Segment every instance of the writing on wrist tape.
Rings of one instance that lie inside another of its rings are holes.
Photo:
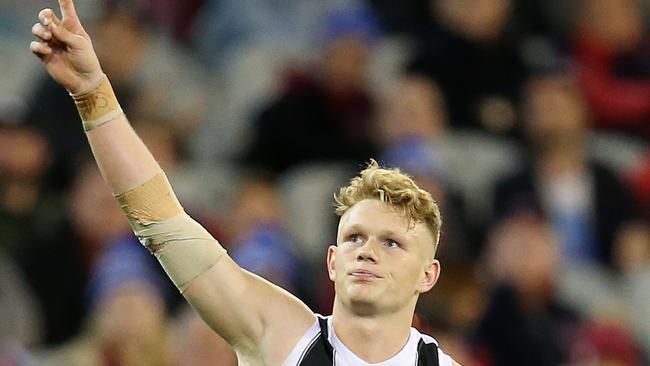
[[[86,92],[71,95],[77,108],[82,121],[84,130],[89,131],[120,116],[123,112],[118,102],[112,87],[106,75],[103,75],[97,86]]]

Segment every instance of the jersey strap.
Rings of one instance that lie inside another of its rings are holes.
[[[318,317],[320,329],[320,334],[314,338],[305,351],[298,362],[298,366],[334,366],[334,353],[333,348],[328,339],[328,329],[327,318]],[[417,362],[417,366],[439,366],[439,355],[437,343],[427,343],[420,338],[417,349],[418,355]]]
[[[417,366],[439,366],[439,359],[438,346],[434,343],[425,343],[423,339],[420,339],[418,346],[418,360]]]
[[[298,364],[300,366],[331,366],[334,364],[333,357],[333,348],[328,339],[328,333],[327,318],[318,317],[319,325],[321,330],[320,334],[308,347]]]

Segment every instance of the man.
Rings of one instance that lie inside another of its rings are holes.
[[[241,365],[364,365],[387,361],[381,365],[455,365],[450,357],[443,353],[432,338],[420,334],[410,326],[418,296],[432,288],[438,279],[441,264],[434,258],[441,222],[437,206],[429,194],[419,189],[412,180],[396,171],[380,169],[375,162],[339,194],[337,211],[341,216],[336,246],[329,246],[327,256],[328,270],[337,292],[332,317],[319,317],[291,294],[263,279],[243,270],[230,259],[223,248],[199,225],[183,212],[158,164],[130,126],[94,53],[90,39],[77,17],[72,0],[59,0],[62,16],[60,20],[50,8],[42,10],[32,30],[38,40],[29,45],[53,78],[70,92],[77,106],[92,150],[104,178],[114,193],[139,239],[157,257],[176,286],[210,326],[235,348]]]

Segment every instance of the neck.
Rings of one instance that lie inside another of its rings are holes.
[[[397,354],[406,344],[409,338],[413,315],[415,307],[415,301],[396,312],[360,316],[335,298],[332,320],[335,333],[342,343],[356,355],[368,363],[375,363],[387,360]]]

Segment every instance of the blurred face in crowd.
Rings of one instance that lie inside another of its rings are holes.
[[[133,279],[121,283],[118,287],[106,291],[97,302],[93,310],[92,337],[101,351],[113,358],[121,365],[128,366],[146,365],[161,366],[168,364],[169,354],[168,334],[165,311],[165,305],[158,291],[149,283]]]
[[[164,328],[165,320],[165,315],[162,310],[165,306],[159,295],[146,284],[134,281],[125,283],[110,293],[97,305],[99,334],[107,338],[119,338],[122,343],[143,341],[149,339],[157,339]]]
[[[489,271],[496,280],[511,284],[520,292],[527,295],[542,294],[554,280],[554,276],[559,259],[558,246],[549,224],[532,214],[521,213],[507,219],[498,225],[491,235],[487,255],[487,264]]]
[[[440,269],[438,261],[433,259],[435,238],[424,223],[420,222],[410,225],[402,214],[390,206],[375,199],[365,199],[352,206],[340,219],[337,241],[337,246],[331,246],[328,250],[328,268],[330,279],[335,282],[336,298],[335,302],[359,315],[395,313],[406,308],[414,307],[419,294],[429,291],[437,281]]]
[[[174,366],[237,366],[237,358],[235,352],[225,340],[207,326],[207,325],[193,310],[191,314],[187,314],[182,321],[181,328],[175,343],[180,347],[175,354],[175,359]]]
[[[616,241],[613,249],[614,253],[614,260],[617,266],[622,272],[629,273],[633,273],[647,267],[650,262],[650,228],[646,223],[633,221],[625,224],[617,233],[616,237]]]
[[[635,48],[643,38],[645,27],[644,23],[643,12],[638,2],[634,0],[586,0],[581,11],[581,24],[583,28],[596,35],[602,40],[615,50],[623,51]]]
[[[533,143],[538,146],[547,146],[564,143],[574,144],[581,139],[586,126],[587,116],[586,106],[579,91],[572,81],[562,76],[546,76],[534,79],[528,82],[525,93],[525,108],[526,130]]]
[[[126,12],[115,12],[109,14],[102,19],[95,29],[93,36],[97,54],[102,62],[102,66],[111,77],[112,82],[124,82],[131,77],[138,68],[139,63],[145,49],[148,35],[143,27],[139,26],[137,18],[133,15]]]
[[[260,224],[281,222],[283,215],[284,208],[280,198],[275,188],[268,182],[250,180],[242,185],[242,188],[238,194],[231,217],[230,233],[233,243],[245,236]]]
[[[5,177],[9,177],[20,180],[29,180],[41,177],[45,172],[50,161],[48,154],[48,145],[44,138],[36,132],[23,128],[7,128],[5,129],[0,129],[0,174]]]
[[[384,139],[389,143],[397,142],[406,138],[416,136],[420,137],[435,138],[442,134],[447,125],[447,117],[442,94],[437,85],[427,78],[420,76],[407,76],[400,81],[393,92],[389,94],[385,104],[386,111],[381,115],[385,116],[382,121]]]
[[[512,4],[510,0],[432,0],[432,5],[434,9],[434,13],[438,15],[440,22],[448,27],[453,31],[471,40],[480,42],[494,40],[499,37],[508,20]]]
[[[85,240],[94,240],[100,243],[117,235],[130,231],[128,224],[108,187],[102,178],[97,168],[93,165],[85,164],[76,175],[71,192],[67,201],[69,215],[73,226],[77,233]]]
[[[344,95],[351,92],[355,93],[365,89],[368,65],[369,50],[365,40],[360,36],[350,34],[333,39],[326,47],[322,60],[322,68],[323,78],[329,91],[335,94],[340,94]]]

